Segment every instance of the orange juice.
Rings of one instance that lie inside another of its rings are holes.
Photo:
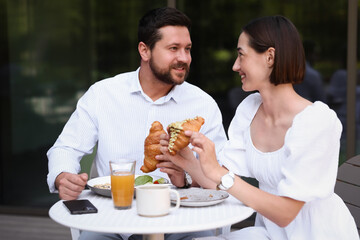
[[[134,181],[135,177],[134,174],[121,172],[115,172],[117,173],[112,173],[111,178],[111,189],[113,201],[116,208],[123,209],[130,208],[132,203],[132,201],[134,194]]]

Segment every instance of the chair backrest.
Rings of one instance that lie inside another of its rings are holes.
[[[95,159],[94,159],[91,166],[89,179],[95,178],[99,176],[99,173],[98,175],[96,164]]]
[[[335,188],[335,192],[341,197],[346,204],[354,218],[360,235],[360,154],[351,158],[345,162],[339,167],[337,180]]]

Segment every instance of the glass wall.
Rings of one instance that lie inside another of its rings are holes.
[[[65,0],[59,1],[37,0],[0,0],[0,33],[1,118],[0,205],[30,208],[47,208],[59,199],[56,194],[49,194],[46,182],[47,168],[46,152],[52,146],[67,120],[75,108],[77,100],[94,82],[122,72],[135,70],[139,64],[137,48],[137,26],[139,18],[147,11],[153,8],[168,5],[166,0],[149,1],[145,0]],[[269,1],[265,0],[212,0],[202,1],[178,0],[175,5],[193,20],[192,37],[193,44],[191,72],[188,81],[202,88],[214,97],[222,110],[225,128],[227,129],[236,107],[246,94],[241,89],[240,77],[231,70],[236,54],[237,39],[242,26],[251,19],[259,16],[281,14],[291,19],[298,28],[306,46],[309,63],[321,76],[317,93],[310,96],[306,86],[298,90],[313,100],[322,99],[338,112],[340,117],[346,118],[346,112],[342,112],[346,94],[341,88],[346,86],[342,79],[346,73],[342,70],[333,76],[336,71],[344,68],[347,36],[347,1],[337,0],[332,1],[320,0]],[[316,86],[310,85],[312,91]]]
[[[3,17],[6,21],[7,33],[4,37],[8,45],[4,51],[8,54],[8,58],[0,68],[9,72],[0,80],[10,85],[4,93],[8,106],[2,105],[1,114],[7,121],[2,123],[2,144],[1,193],[1,205],[10,206],[41,207],[47,207],[53,204],[58,199],[57,195],[49,193],[46,181],[47,169],[46,151],[52,146],[70,115],[74,111],[78,98],[96,81],[121,72],[137,69],[139,61],[137,50],[137,24],[140,17],[151,8],[165,6],[167,1],[151,1],[71,0],[60,1],[34,0],[15,0],[7,1],[1,0],[4,7],[0,10]],[[8,132],[7,136],[3,136],[3,130]]]

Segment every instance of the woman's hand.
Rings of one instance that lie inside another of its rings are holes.
[[[189,147],[187,147],[181,150],[175,155],[174,156],[169,153],[168,149],[169,139],[169,135],[163,134],[160,137],[160,145],[162,146],[160,149],[163,154],[161,155],[156,156],[157,161],[158,160],[165,161],[170,161],[177,166],[186,171],[188,171],[197,160]]]
[[[224,171],[224,170],[219,164],[216,157],[215,144],[209,139],[201,133],[189,131],[185,131],[185,135],[190,137],[190,142],[193,146],[192,150],[196,152],[199,156],[200,163],[202,171],[205,174],[207,178],[211,179],[214,183],[219,183]]]
[[[168,148],[169,136],[164,133],[161,137],[160,143],[162,146],[160,149],[163,154],[161,155],[157,155],[156,159],[162,161],[156,166],[160,168],[160,171],[167,173],[173,184],[178,187],[181,187],[185,185],[184,177],[184,170],[188,172],[191,176],[193,181],[193,185],[197,186],[199,185],[204,188],[215,188],[216,184],[211,181],[206,177],[202,171],[199,160],[195,157],[193,151],[188,147],[185,148],[179,151],[174,156],[169,153]]]

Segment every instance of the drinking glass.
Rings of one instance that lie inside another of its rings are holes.
[[[131,209],[132,202],[134,195],[134,189],[135,169],[136,161],[120,159],[116,161],[110,161],[111,183],[111,193],[115,209]]]

